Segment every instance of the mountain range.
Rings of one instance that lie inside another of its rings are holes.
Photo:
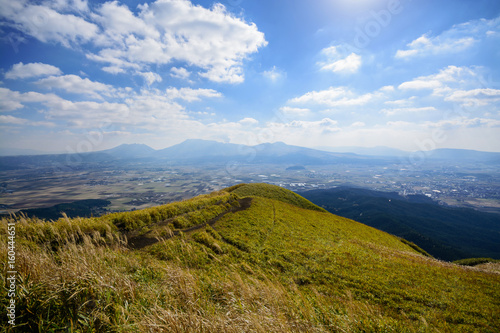
[[[315,165],[337,163],[365,163],[374,164],[400,162],[402,158],[412,156],[399,151],[387,148],[382,149],[378,148],[357,150],[365,155],[348,152],[333,152],[290,145],[281,142],[260,144],[252,146],[205,140],[192,139],[164,149],[156,150],[144,144],[123,144],[114,148],[95,152],[68,154],[5,156],[0,157],[0,169],[8,169],[31,166],[42,166],[52,163],[56,163],[64,165],[79,163],[104,163],[119,160],[147,159],[152,160],[167,160],[171,163],[186,164],[238,162],[255,164],[259,163]],[[500,153],[453,149],[438,149],[419,153],[423,156],[430,161],[442,161],[456,163],[466,162],[496,164],[500,163]]]

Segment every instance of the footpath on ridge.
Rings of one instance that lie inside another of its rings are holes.
[[[234,213],[248,209],[250,207],[252,199],[251,197],[246,197],[238,200],[239,206],[230,209],[222,213],[208,221],[185,229],[174,230],[168,235],[160,237],[163,239],[168,239],[173,237],[179,235],[180,232],[187,233],[200,229],[208,225],[212,226],[224,216],[229,213]],[[141,249],[147,246],[152,245],[160,241],[160,238],[153,235],[153,230],[142,235],[132,236],[129,238],[128,243],[129,248],[134,249]],[[161,222],[149,225],[148,228],[164,226],[170,224],[173,218]]]

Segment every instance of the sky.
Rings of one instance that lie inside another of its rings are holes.
[[[496,0],[224,0],[220,2],[202,0],[112,1],[62,0],[0,0],[0,149],[31,149],[49,152],[83,152],[103,150],[125,143],[144,143],[158,150],[193,138],[252,145],[278,141],[306,147],[385,146],[409,151],[454,148],[500,152],[500,2]]]

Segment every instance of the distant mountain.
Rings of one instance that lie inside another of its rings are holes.
[[[457,149],[437,149],[425,153],[429,159],[439,160],[458,161],[474,161],[492,163],[500,163],[500,153],[494,152],[485,152],[473,150]]]
[[[403,197],[395,193],[382,192],[358,188],[339,187],[325,190],[314,190],[298,193],[307,199],[335,214],[349,218],[401,237],[413,242],[437,258],[451,261],[471,257],[491,257],[500,259],[500,215],[481,212],[472,209],[460,208],[452,208],[440,206],[430,199],[424,196],[415,196]]]
[[[0,170],[49,166],[53,163],[60,165],[77,165],[81,163],[112,163],[118,160],[122,161],[147,158],[149,160],[167,160],[171,163],[184,164],[217,163],[237,162],[242,163],[255,163],[301,165],[322,165],[336,163],[363,164],[377,165],[400,162],[403,154],[413,154],[394,149],[383,147],[368,148],[352,147],[358,154],[351,152],[333,152],[290,145],[281,142],[267,143],[251,146],[206,140],[191,139],[161,150],[156,150],[144,144],[123,144],[114,148],[90,153],[10,156],[0,156]],[[433,151],[424,152],[425,161],[443,161],[453,163],[469,162],[500,163],[500,153],[491,153],[468,150],[446,149],[438,149]],[[330,148],[334,151],[338,148]]]
[[[144,144],[123,144],[117,147],[99,152],[105,153],[117,158],[139,158],[151,156],[156,150]]]
[[[180,161],[195,160],[197,161],[201,159],[208,160],[216,160],[225,157],[243,155],[247,146],[243,145],[227,143],[223,143],[215,141],[196,139],[189,139],[181,143],[155,152],[153,156],[160,158],[166,158],[170,160],[176,160]]]
[[[185,162],[224,162],[235,161],[249,163],[268,163],[273,164],[290,163],[294,164],[298,163],[303,164],[322,164],[340,162],[364,162],[368,158],[352,154],[334,153],[296,146],[288,145],[282,142],[270,143],[265,143],[253,146],[204,140],[187,140],[181,143],[155,152],[154,157],[169,159],[170,161]]]
[[[346,153],[352,153],[360,155],[373,156],[383,156],[400,157],[409,156],[410,152],[388,147],[383,146],[369,147],[345,146],[346,147],[332,147],[320,146],[315,149],[331,152]]]
[[[54,152],[46,152],[30,149],[26,149],[6,148],[1,148],[0,151],[0,156],[25,156],[38,155],[57,154]]]
[[[474,161],[488,163],[500,163],[500,153],[494,152],[485,152],[473,150],[461,149],[451,149],[445,148],[426,151],[418,151],[410,152],[382,146],[372,147],[358,147],[354,146],[338,147],[329,147],[322,146],[317,148],[317,149],[330,152],[351,153],[367,156],[390,157],[410,157],[417,154],[423,156],[425,160],[433,161],[435,160],[453,162]]]

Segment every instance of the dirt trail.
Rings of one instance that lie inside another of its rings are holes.
[[[180,231],[187,233],[203,228],[207,225],[214,226],[216,222],[220,220],[224,216],[228,213],[232,212],[233,213],[245,210],[249,208],[251,204],[252,198],[248,197],[242,199],[238,199],[239,206],[222,213],[207,222],[184,229],[178,230],[173,231],[171,235],[166,237],[161,237],[164,239],[168,239],[178,235]],[[134,249],[141,249],[147,246],[152,245],[160,241],[159,239],[151,235],[152,232],[149,232],[143,235],[131,237],[128,241],[129,248]],[[159,226],[168,224],[167,220],[158,224]]]

